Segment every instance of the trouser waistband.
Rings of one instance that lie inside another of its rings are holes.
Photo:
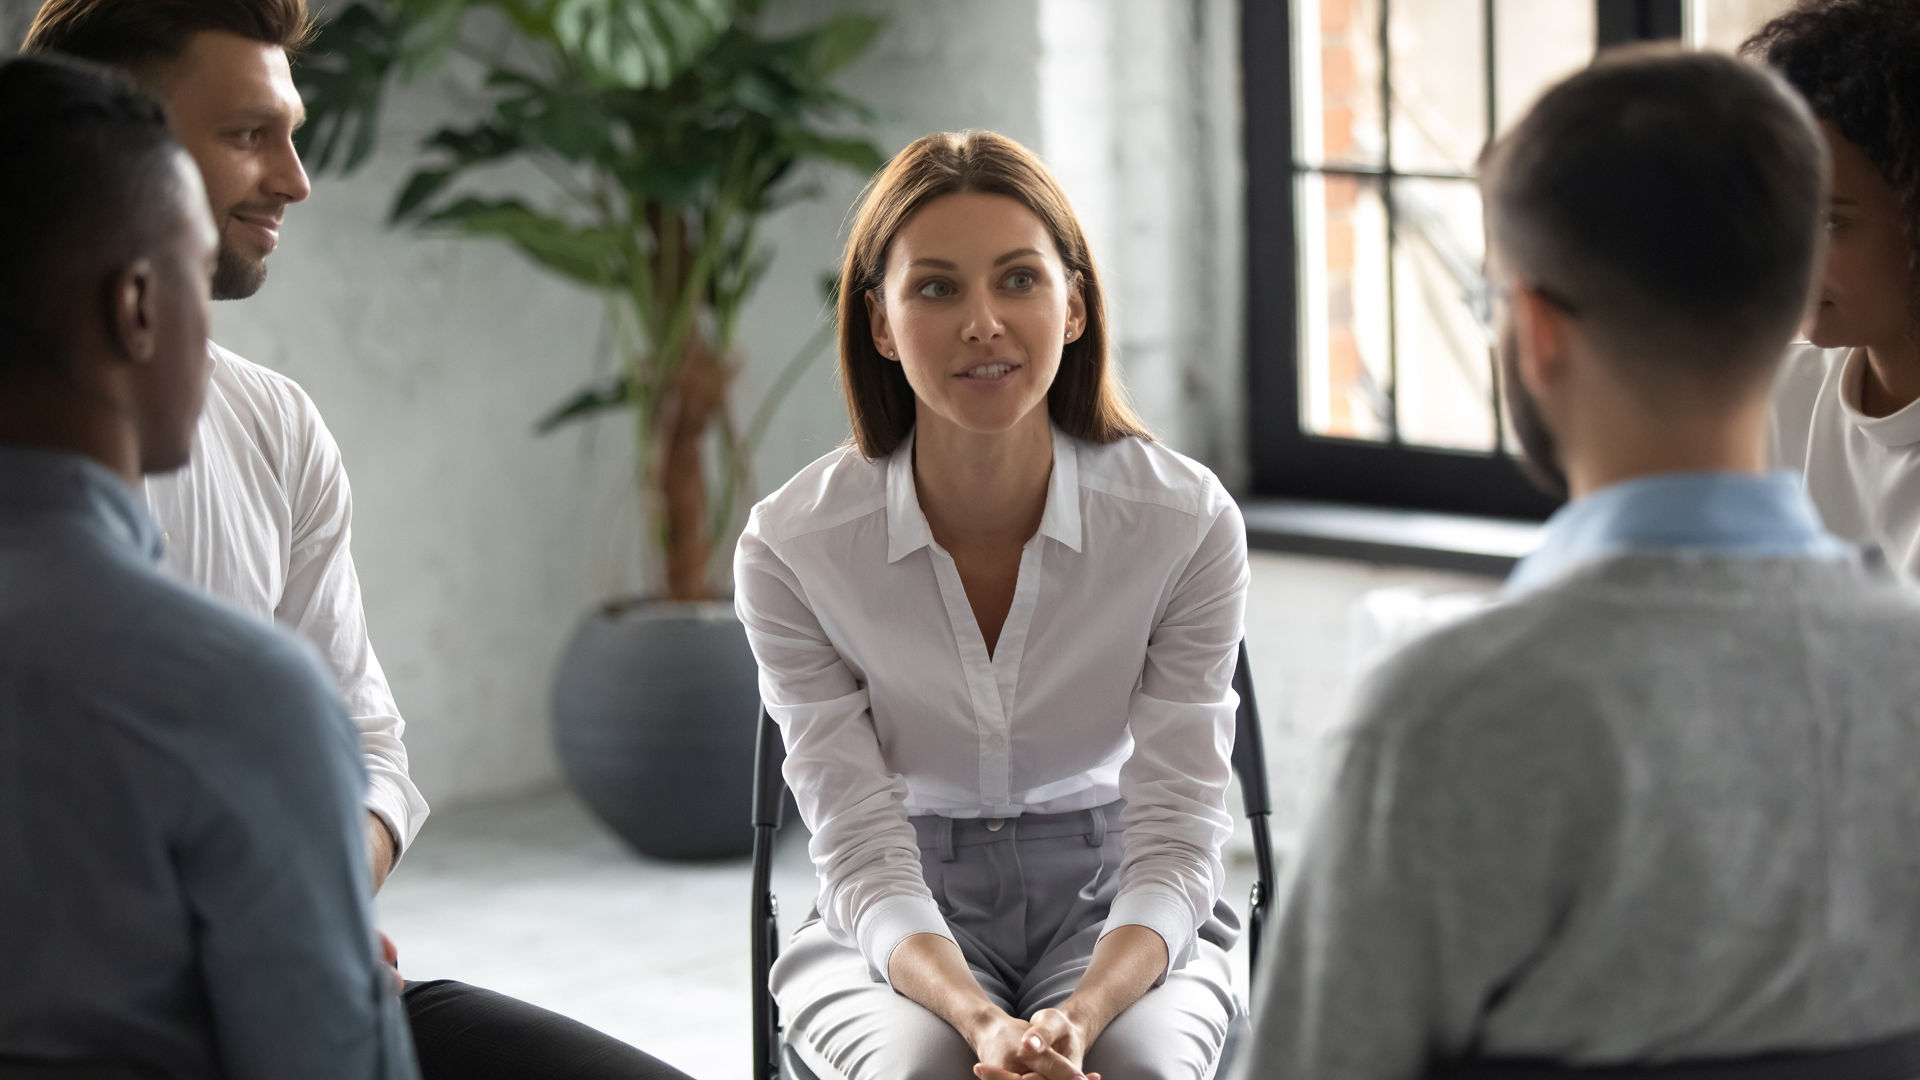
[[[956,847],[984,844],[1083,836],[1090,847],[1099,847],[1106,842],[1109,831],[1118,832],[1123,828],[1121,813],[1125,805],[1124,799],[1086,810],[1049,814],[1028,814],[1005,818],[955,818],[936,815],[915,816],[908,819],[915,829],[917,845],[921,850],[936,852],[943,863],[953,861]]]

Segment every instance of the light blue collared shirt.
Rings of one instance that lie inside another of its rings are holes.
[[[1797,477],[1785,473],[1687,472],[1654,475],[1611,485],[1561,508],[1546,522],[1540,547],[1517,565],[1504,586],[1509,594],[1535,589],[1592,560],[1637,549],[1684,549],[1728,555],[1839,558],[1857,557],[1858,550],[1827,532]]]
[[[161,537],[136,491],[93,460],[63,453],[0,446],[0,1060],[54,1064],[97,1063],[171,1076],[258,1080],[416,1080],[416,1067],[389,971],[375,958],[361,801],[366,783],[356,739],[331,684],[303,642],[165,579],[156,567]]]

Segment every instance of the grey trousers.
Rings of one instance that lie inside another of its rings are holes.
[[[984,820],[914,817],[925,879],[983,990],[1010,1014],[1023,1018],[1066,1001],[1084,973],[1116,892],[1121,855],[1121,802],[1088,811]],[[960,1034],[933,1013],[893,991],[856,950],[833,942],[815,913],[801,925],[771,970],[771,985],[792,1045],[822,1080],[969,1080],[976,1059]],[[1222,902],[1200,933],[1198,952],[1105,1029],[1082,1065],[1113,1080],[1205,1080],[1213,1075],[1229,1025],[1238,1014],[1226,952],[1238,936],[1238,917]]]

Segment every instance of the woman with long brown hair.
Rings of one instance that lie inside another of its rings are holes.
[[[952,1079],[970,1067],[980,1079],[1209,1077],[1236,1011],[1225,960],[1238,924],[1220,899],[1235,700],[1230,686],[1248,579],[1243,521],[1209,471],[1153,441],[1125,403],[1108,364],[1102,289],[1081,228],[1059,187],[1032,153],[1000,135],[929,135],[903,150],[870,184],[851,231],[840,283],[840,371],[854,432],[851,444],[815,462],[755,509],[736,557],[737,605],[760,665],[762,694],[787,746],[786,773],[810,830],[822,894],[771,975],[794,1047],[824,1079]]]

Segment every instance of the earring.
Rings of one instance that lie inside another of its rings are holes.
[[[1065,336],[1067,341],[1073,340],[1075,336],[1075,331],[1068,330]]]

